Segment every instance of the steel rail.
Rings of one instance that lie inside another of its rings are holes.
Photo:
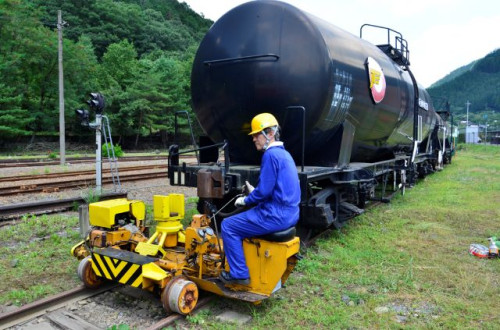
[[[163,329],[171,325],[176,321],[185,318],[185,316],[178,314],[175,313],[171,314],[165,318],[146,328],[146,330],[158,330]],[[195,312],[201,309],[206,305],[212,300],[212,296],[211,296],[203,298],[199,301],[198,302],[193,312]]]
[[[4,159],[0,161],[0,168],[13,167],[19,167],[23,166],[27,167],[34,166],[41,166],[60,165],[60,161],[58,160],[31,159]],[[119,163],[120,162],[149,161],[150,160],[166,160],[169,158],[166,156],[126,156],[118,158]],[[66,162],[74,164],[89,163],[95,163],[95,157],[80,157],[78,158],[66,158]],[[185,156],[188,157],[193,157],[191,156]]]
[[[4,196],[20,194],[51,192],[74,188],[84,188],[93,185],[93,179],[89,178],[85,179],[80,179],[46,183],[32,184],[23,185],[15,187],[12,186],[8,187],[0,187],[0,196]],[[120,175],[120,182],[155,179],[158,178],[164,178],[168,176],[166,169],[165,171],[157,172],[140,173],[124,175]],[[113,183],[111,176],[102,179],[102,183]]]
[[[120,284],[110,282],[104,286],[98,289],[86,289],[83,285],[73,289],[39,300],[21,307],[19,309],[9,312],[0,315],[0,330],[6,329],[29,321],[35,318],[61,308],[76,301],[83,300],[110,290],[119,286]],[[185,319],[185,316],[179,314],[173,313],[153,324],[146,329],[149,330],[159,330],[169,326],[178,320]],[[196,312],[204,308],[213,299],[212,295],[199,300],[193,312]]]
[[[95,170],[85,170],[81,171],[61,172],[41,174],[29,175],[20,175],[4,177],[0,177],[0,182],[7,182],[12,181],[12,182],[28,180],[40,180],[44,179],[77,176],[91,175],[95,175]],[[120,173],[125,172],[147,170],[161,168],[167,168],[167,164],[156,164],[154,165],[135,166],[129,167],[123,167],[119,169]],[[110,173],[110,169],[103,169],[101,173]]]
[[[119,285],[115,283],[109,283],[98,289],[86,289],[83,285],[73,289],[45,298],[23,306],[16,310],[9,312],[0,315],[0,330],[15,326],[22,323],[44,314],[48,311],[51,311],[65,306],[73,302],[85,299],[112,289]]]
[[[24,203],[5,205],[0,206],[0,221],[5,220],[12,220],[13,216],[18,216],[26,214],[30,214],[35,215],[49,213],[57,211],[62,211],[73,208],[77,204],[82,204],[86,203],[85,199],[81,197],[73,197],[75,198],[70,198],[58,200],[50,200],[38,201],[30,203]],[[100,200],[105,200],[117,198],[127,198],[127,192],[110,192],[112,193],[107,193],[100,196]]]

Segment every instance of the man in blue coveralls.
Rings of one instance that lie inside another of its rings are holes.
[[[300,186],[296,166],[289,152],[284,149],[283,142],[279,142],[279,126],[275,117],[268,113],[261,113],[253,118],[251,124],[252,131],[249,133],[253,138],[257,150],[263,152],[259,182],[256,188],[252,190],[248,196],[236,198],[235,206],[256,205],[249,210],[227,218],[222,222],[221,229],[225,252],[231,272],[221,271],[220,280],[227,284],[239,284],[246,285],[250,283],[248,266],[247,267],[243,250],[243,239],[263,235],[288,229],[296,224],[299,218]]]

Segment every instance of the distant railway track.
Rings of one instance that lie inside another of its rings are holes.
[[[0,182],[14,182],[18,183],[22,181],[35,180],[40,180],[53,178],[70,177],[89,175],[95,175],[95,170],[85,170],[81,171],[62,172],[41,174],[27,175],[12,176],[4,177],[0,177]],[[119,173],[134,171],[148,170],[157,169],[161,168],[166,169],[166,164],[157,164],[155,165],[135,166],[129,167],[125,167],[119,168]],[[110,169],[103,169],[102,172],[103,174],[110,173]]]
[[[24,203],[12,204],[0,206],[0,221],[12,220],[27,214],[36,215],[65,211],[73,208],[77,205],[86,203],[83,197],[73,197],[73,198],[50,200],[37,201],[29,203]],[[114,192],[112,193],[108,193],[101,195],[100,199],[104,200],[116,198],[127,198],[127,192]]]
[[[59,160],[33,159],[4,159],[0,161],[0,168],[15,167],[21,167],[44,166],[61,165]],[[120,157],[118,162],[150,161],[153,160],[166,160],[169,158],[166,156],[133,156],[129,157]],[[95,157],[79,157],[77,158],[66,158],[66,162],[74,164],[91,163],[95,163]],[[107,159],[103,157],[103,162],[107,161]]]
[[[55,166],[60,165],[60,160],[34,159],[2,159],[0,162],[0,168],[19,167],[28,167],[51,166]],[[128,157],[121,157],[117,159],[119,163],[127,162],[144,161],[164,160],[165,162],[169,159],[167,156],[132,156]],[[95,157],[79,157],[77,158],[66,158],[66,162],[72,164],[78,164],[95,163]],[[180,155],[179,157],[182,159],[195,159],[195,157],[188,155]],[[108,161],[106,157],[103,157],[103,163]]]
[[[0,187],[0,196],[8,196],[21,194],[38,193],[45,193],[56,192],[69,189],[89,187],[95,183],[94,178],[90,177],[86,177],[84,178],[79,178],[54,182],[21,184],[14,186]],[[162,178],[165,178],[169,175],[165,169],[161,171],[142,173],[120,174],[120,182],[147,180]],[[108,176],[102,178],[102,184],[108,184],[113,183],[112,177]],[[74,175],[80,175],[76,171]]]

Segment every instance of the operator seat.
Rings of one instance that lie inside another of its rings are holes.
[[[286,242],[294,238],[296,234],[296,230],[294,226],[287,229],[280,231],[267,234],[258,236],[255,236],[255,238],[273,242]]]

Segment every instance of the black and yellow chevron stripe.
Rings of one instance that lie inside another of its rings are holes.
[[[92,255],[92,268],[98,276],[117,282],[135,287],[142,288],[143,278],[141,265],[136,264],[122,260],[94,253]]]

